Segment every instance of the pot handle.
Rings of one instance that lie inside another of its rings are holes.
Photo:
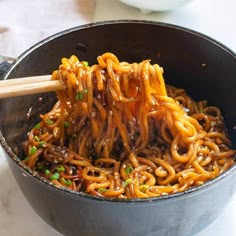
[[[11,64],[15,59],[13,58],[8,57],[4,56],[1,56],[0,54],[0,80],[3,80],[4,76],[4,75],[8,70]]]

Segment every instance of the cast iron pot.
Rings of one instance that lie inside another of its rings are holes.
[[[181,193],[156,198],[127,200],[107,199],[96,198],[83,193],[76,193],[56,188],[23,165],[20,160],[24,157],[22,150],[22,142],[27,138],[27,133],[39,120],[39,114],[48,111],[56,99],[54,92],[35,95],[0,100],[0,124],[1,134],[0,139],[11,170],[22,191],[29,202],[38,215],[58,231],[65,235],[98,236],[189,236],[201,230],[214,220],[222,211],[235,190],[235,166],[216,178],[199,187],[193,188]],[[27,76],[49,74],[58,67],[61,58],[75,54],[82,60],[87,60],[90,64],[95,63],[97,56],[108,51],[115,53],[120,59],[132,62],[150,58],[153,63],[158,63],[164,67],[166,82],[185,89],[196,99],[207,99],[212,104],[218,106],[222,109],[234,146],[236,142],[236,133],[234,129],[236,120],[236,95],[235,91],[236,83],[236,55],[223,45],[208,37],[188,29],[173,25],[154,22],[140,21],[113,21],[91,24],[70,29],[55,35],[35,45],[18,58],[10,67],[3,79]],[[30,118],[26,115],[30,113]]]

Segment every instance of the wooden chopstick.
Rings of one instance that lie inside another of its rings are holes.
[[[51,80],[51,75],[45,75],[43,76],[36,76],[21,78],[6,80],[0,81],[0,99],[2,98],[6,98],[20,96],[32,94],[42,93],[46,92],[62,90],[65,88],[59,80]]]
[[[16,85],[30,83],[42,82],[46,81],[50,81],[51,75],[45,75],[41,76],[35,76],[20,78],[5,80],[0,81],[0,86],[3,87],[12,85]]]

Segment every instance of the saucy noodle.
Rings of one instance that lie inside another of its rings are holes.
[[[48,113],[40,115],[41,121],[28,133],[28,139],[24,145],[27,156],[24,163],[57,186],[68,188],[74,191],[82,191],[96,196],[118,198],[141,198],[154,197],[183,191],[189,188],[200,185],[224,172],[234,164],[235,151],[230,148],[230,143],[223,120],[220,109],[214,106],[208,106],[206,101],[194,101],[184,90],[165,84],[163,77],[163,69],[157,64],[151,64],[149,59],[138,63],[120,62],[113,53],[105,53],[97,58],[98,64],[90,65],[85,61],[79,61],[77,57],[73,55],[69,59],[63,58],[58,70],[53,72],[52,79],[61,81],[67,89],[57,92],[58,101]]]

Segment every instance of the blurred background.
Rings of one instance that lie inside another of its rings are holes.
[[[76,26],[98,21],[124,19],[148,20],[165,22],[182,26],[201,32],[217,40],[236,52],[236,36],[235,27],[236,17],[235,13],[236,5],[236,0],[193,0],[185,4],[185,1],[180,0],[173,10],[171,5],[164,5],[164,1],[173,3],[176,0],[165,0],[157,7],[154,2],[160,0],[132,1],[126,1],[129,4],[124,3],[125,1],[111,0],[21,0],[0,0],[0,55],[13,58],[17,58],[22,53],[33,45],[41,40],[58,32]],[[4,158],[0,156],[0,235],[21,236],[25,235],[34,236],[50,235],[53,236],[61,236],[56,232],[39,218],[26,201],[15,182]],[[233,222],[236,216],[236,195],[219,218],[214,223],[195,236],[231,236],[236,235],[236,227]]]
[[[178,8],[168,11],[161,11],[157,12],[133,7],[118,0],[36,0],[32,1],[28,0],[0,0],[0,55],[5,55],[11,57],[16,57],[37,42],[59,31],[83,24],[99,21],[119,19],[128,19],[149,20],[165,22],[176,24],[190,28],[199,31],[208,35],[223,43],[227,46],[236,51],[236,34],[234,29],[235,15],[235,10],[236,4],[234,0],[228,0],[223,2],[219,0],[190,0],[189,3],[184,0],[126,0],[126,2],[130,2],[135,5],[148,7],[159,9],[153,6],[153,2],[157,2],[161,1],[159,8],[163,10],[163,2],[180,2]]]

